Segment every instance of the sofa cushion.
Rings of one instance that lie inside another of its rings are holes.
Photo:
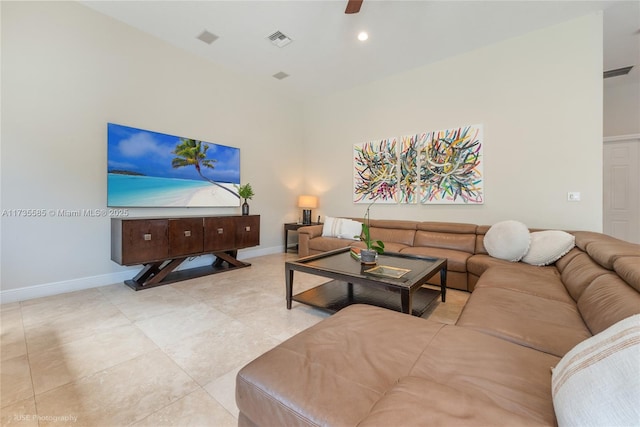
[[[508,267],[512,266],[517,268],[524,272],[525,270],[529,275],[540,267],[537,267],[522,263],[515,263],[492,257],[486,254],[482,254],[480,255],[474,255],[469,258],[467,264],[467,269],[469,273],[479,277],[487,270],[494,267]]]
[[[603,331],[579,344],[564,356],[552,372],[552,397],[559,426],[587,426],[616,425],[625,426],[638,425],[640,421],[640,344],[640,316],[633,316],[622,320]]]
[[[415,234],[415,230],[397,229],[384,228],[380,227],[374,227],[373,224],[370,228],[370,233],[371,239],[375,241],[380,240],[384,242],[386,247],[386,243],[399,243],[406,246],[412,246],[414,241]]]
[[[407,247],[401,250],[401,254],[407,254],[424,256],[428,257],[443,258],[447,258],[447,270],[466,273],[466,263],[471,254],[455,250],[437,248],[427,247],[417,247]]]
[[[584,245],[586,247],[585,251],[597,262],[602,266],[610,270],[614,270],[614,263],[618,258],[627,256],[640,257],[640,245],[634,244],[601,234],[599,240],[592,236],[588,236],[590,237]],[[576,246],[578,243],[578,237],[581,236],[584,241],[585,239],[582,235],[584,232],[576,233]]]
[[[311,254],[333,250],[350,246],[350,244],[358,242],[348,240],[331,237],[315,237],[317,238],[310,239],[308,245],[310,253]]]
[[[523,280],[523,271],[520,264],[513,264],[503,267],[495,267],[488,270],[483,274],[482,279],[476,285],[476,289],[487,287],[508,289],[540,297],[563,302],[571,304],[575,304],[575,302],[561,283],[559,273],[554,267],[540,267],[533,269],[527,269],[526,280]]]
[[[511,220],[496,223],[489,229],[484,237],[484,245],[489,255],[497,258],[515,262],[519,261],[527,252],[529,248],[531,238],[529,230],[522,222]]]
[[[564,285],[575,301],[577,301],[588,286],[598,277],[610,274],[610,271],[602,267],[591,259],[586,253],[582,252],[577,255],[563,268],[561,276]]]
[[[481,225],[476,228],[476,237],[475,254],[488,254],[488,253],[484,245],[484,238],[486,234],[491,227],[486,225]]]
[[[493,412],[500,408],[505,410],[505,419],[498,423],[473,423],[477,425],[521,425],[517,421],[518,417],[529,418],[528,424],[547,425],[555,425],[555,418],[551,396],[551,373],[549,368],[556,365],[561,358],[547,354],[469,329],[448,325],[441,329],[415,363],[409,374],[412,377],[417,377],[458,390],[461,397],[467,401],[487,401],[487,411]],[[408,423],[414,425],[450,425],[455,426],[466,422],[459,412],[451,421],[440,423]],[[431,406],[439,406],[439,401],[435,401],[427,410],[431,410]],[[455,399],[450,405],[463,404]],[[461,412],[470,408],[460,407]],[[423,402],[434,402],[428,399]]]
[[[370,219],[370,225],[371,227],[391,229],[404,230],[415,230],[418,223],[419,222],[407,220],[394,220],[378,219],[372,218],[374,219]]]
[[[585,252],[574,246],[568,253],[556,261],[555,266],[561,273],[566,267],[573,259],[575,257]]]
[[[640,292],[640,257],[634,257],[630,256],[628,257],[622,257],[617,259],[614,263],[614,269],[619,276],[632,287],[637,291]]]
[[[616,274],[610,272],[610,274],[599,276],[586,288],[577,302],[577,306],[585,322],[594,335],[606,329],[621,320],[636,314],[640,314],[640,294],[631,287]]]
[[[357,427],[371,427],[407,425],[420,426],[458,426],[541,425],[542,421],[533,422],[530,417],[514,413],[478,393],[471,393],[463,388],[455,387],[418,377],[403,377],[375,404],[368,416]],[[553,421],[547,421],[547,425],[552,425]],[[428,406],[424,402],[431,402]]]
[[[589,245],[594,242],[600,242],[604,240],[614,241],[616,239],[610,236],[601,233],[589,231],[572,231],[576,238],[576,246],[582,250],[586,252]]]
[[[531,240],[529,249],[522,259],[525,263],[538,266],[542,266],[552,264],[570,251],[575,245],[575,237],[568,233],[558,230],[545,230],[531,233]]]
[[[442,233],[465,234],[469,234],[476,235],[477,224],[462,223],[433,221],[423,221],[425,222],[420,222],[416,225],[417,230],[429,231]]]
[[[420,247],[431,247],[447,249],[460,251],[468,253],[470,256],[474,251],[476,237],[475,234],[446,233],[421,230],[417,230],[413,246]]]
[[[592,334],[585,324],[575,304],[546,298],[510,289],[481,286],[485,276],[482,276],[472,295],[465,306],[456,324],[465,327],[477,330],[518,344],[561,357],[578,343],[592,336]]]

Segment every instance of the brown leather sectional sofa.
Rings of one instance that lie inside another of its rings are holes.
[[[449,288],[472,291],[478,279],[488,267],[498,265],[509,265],[509,262],[490,257],[483,245],[484,236],[490,227],[466,223],[426,222],[395,220],[371,220],[370,221],[370,231],[372,240],[383,240],[386,251],[443,258],[448,259],[447,284]],[[364,247],[364,243],[356,241],[322,236],[323,225],[314,225],[299,228],[299,256],[302,257],[348,246]],[[433,278],[429,283],[439,286],[439,276]],[[362,219],[353,218],[361,222]]]
[[[557,420],[551,392],[551,369],[575,345],[621,320],[640,313],[640,246],[594,232],[574,232],[577,246],[552,266],[539,267],[496,260],[483,253],[482,237],[489,227],[431,223],[417,223],[413,244],[399,249],[430,255],[453,255],[457,261],[450,263],[451,273],[458,273],[459,286],[473,291],[456,325],[447,325],[371,306],[353,305],[289,339],[245,366],[236,377],[236,398],[241,426],[277,426],[508,425],[556,425]],[[315,227],[306,227],[300,240],[303,253],[335,248],[325,239],[317,240]]]

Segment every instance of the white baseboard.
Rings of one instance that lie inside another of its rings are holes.
[[[60,294],[87,289],[108,285],[124,281],[132,278],[139,269],[131,269],[119,272],[87,277],[79,278],[56,282],[34,285],[16,289],[4,290],[0,291],[0,303],[2,304],[21,301]]]
[[[282,245],[277,246],[262,248],[252,248],[239,250],[237,258],[240,259],[245,259],[252,258],[260,256],[264,256],[273,254],[282,253],[283,249]]]
[[[4,304],[60,294],[103,286],[124,282],[136,275],[141,268],[137,267],[118,272],[61,281],[36,285],[15,289],[4,290],[0,291],[0,304]],[[274,247],[239,250],[238,255],[238,259],[246,259],[283,252],[281,246]],[[203,266],[211,263],[213,259],[213,255],[204,255],[196,258],[181,265],[181,269]]]

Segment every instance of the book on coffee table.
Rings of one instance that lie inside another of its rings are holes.
[[[381,265],[364,271],[364,273],[385,277],[395,278],[399,278],[412,270],[407,269]]]

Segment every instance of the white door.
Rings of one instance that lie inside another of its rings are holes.
[[[609,137],[604,139],[603,166],[603,233],[631,242],[640,243],[640,134],[618,137]]]

